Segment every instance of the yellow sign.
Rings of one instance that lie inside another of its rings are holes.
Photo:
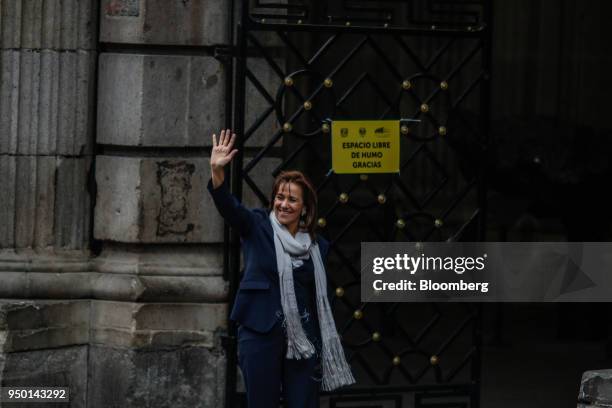
[[[398,173],[400,168],[400,120],[372,120],[370,121],[332,121],[332,167],[334,172],[339,174],[356,173]]]

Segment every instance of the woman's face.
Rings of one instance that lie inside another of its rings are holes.
[[[275,215],[279,222],[287,227],[291,233],[295,234],[298,226],[301,214],[304,208],[303,193],[302,187],[294,183],[290,182],[288,183],[282,183],[279,187],[275,195],[273,208],[274,208]]]

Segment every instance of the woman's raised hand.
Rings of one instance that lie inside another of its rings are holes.
[[[226,129],[221,131],[218,144],[216,134],[212,135],[213,148],[212,148],[210,160],[212,171],[221,169],[232,160],[238,151],[236,148],[232,150],[236,138],[236,134],[232,133],[230,129]]]

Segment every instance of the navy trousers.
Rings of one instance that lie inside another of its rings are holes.
[[[286,339],[285,330],[279,321],[274,327],[271,332],[264,334],[259,333],[242,326],[238,327],[238,359],[245,383],[248,408],[278,408],[281,394],[286,408],[319,408],[319,390],[321,383],[319,356],[315,355],[309,359],[294,360],[285,358],[286,354]]]

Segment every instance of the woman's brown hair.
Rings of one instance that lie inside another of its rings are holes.
[[[270,210],[273,211],[274,201],[277,193],[282,184],[293,183],[301,186],[303,193],[303,198],[304,206],[306,209],[306,214],[300,218],[300,230],[308,232],[313,240],[315,236],[315,232],[317,212],[317,206],[318,200],[316,191],[312,183],[302,172],[294,170],[289,171],[283,171],[275,178],[270,201]]]

